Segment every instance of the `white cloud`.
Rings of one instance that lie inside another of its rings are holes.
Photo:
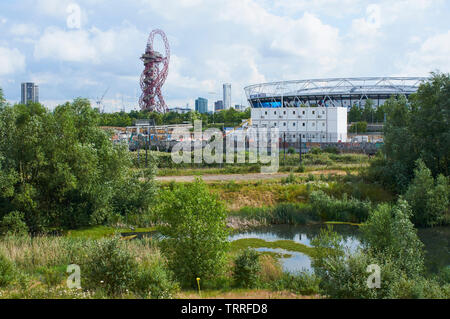
[[[15,73],[24,71],[26,63],[25,62],[25,57],[17,48],[11,49],[4,47],[0,47],[0,75],[7,75]]]
[[[134,50],[145,46],[145,34],[140,32],[134,26],[126,25],[122,27],[103,31],[97,28],[92,28],[88,30],[70,30],[66,31],[56,27],[47,28],[44,33],[35,46],[34,55],[36,59],[54,59],[62,61],[92,63],[96,64],[122,60],[127,56],[132,55]]]
[[[417,75],[417,74],[426,76],[432,71],[439,70],[446,73],[450,72],[450,29],[448,32],[432,36],[425,40],[418,50],[408,53],[405,60],[397,63],[400,69],[400,74],[405,75]]]
[[[39,35],[39,29],[36,25],[30,24],[21,23],[17,24],[13,24],[10,29],[11,34],[15,36],[21,36],[34,37],[38,35]]]

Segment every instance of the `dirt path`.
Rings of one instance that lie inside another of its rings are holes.
[[[290,173],[275,173],[271,174],[253,173],[248,174],[224,174],[210,175],[206,174],[201,176],[170,176],[156,177],[156,180],[166,182],[172,181],[179,182],[193,182],[196,178],[200,177],[206,182],[229,181],[241,181],[262,180],[279,179],[288,177]],[[305,176],[309,174],[318,175],[322,174],[326,175],[330,174],[339,175],[344,175],[347,173],[342,170],[319,170],[303,173],[296,173],[295,176]]]

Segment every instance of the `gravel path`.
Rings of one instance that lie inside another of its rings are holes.
[[[248,174],[224,174],[210,175],[206,174],[201,176],[170,176],[156,177],[156,180],[166,182],[172,181],[179,182],[193,182],[195,178],[200,177],[206,182],[229,181],[241,181],[262,180],[279,179],[283,178],[288,177],[290,173],[275,173],[271,174],[253,173]],[[323,174],[326,175],[328,174],[345,175],[345,171],[337,170],[322,170],[318,171],[313,171],[294,175],[306,175],[310,174],[317,175]]]

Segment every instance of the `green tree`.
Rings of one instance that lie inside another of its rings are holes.
[[[360,107],[358,105],[354,104],[350,109],[348,115],[348,121],[349,123],[362,121],[361,120],[362,118],[362,111]]]
[[[416,163],[417,167],[414,171],[415,176],[408,188],[405,198],[411,206],[413,211],[413,220],[417,225],[424,226],[433,226],[442,224],[444,222],[449,210],[449,196],[450,196],[448,180],[441,174],[437,177],[436,182],[430,171],[420,158]]]
[[[162,244],[162,248],[169,261],[169,266],[183,285],[188,286],[195,286],[197,276],[203,279],[212,278],[223,270],[225,253],[228,247],[228,232],[226,226],[226,213],[223,205],[215,195],[211,194],[204,183],[198,180],[192,184],[186,185],[178,185],[162,192],[159,210],[161,223],[160,230],[162,235],[166,237]]]
[[[118,195],[117,190],[131,194],[137,190],[131,187],[129,170],[132,165],[130,154],[124,147],[112,145],[109,134],[98,127],[100,114],[92,108],[87,99],[77,99],[70,103],[59,105],[52,113],[36,102],[23,105],[8,106],[0,110],[0,179],[7,182],[1,185],[0,202],[0,218],[12,211],[24,212],[24,220],[32,233],[42,232],[52,229],[75,228],[88,225],[106,223],[114,213],[113,201]]]
[[[391,298],[414,297],[433,297],[437,295],[444,295],[447,288],[441,287],[435,282],[424,277],[424,259],[423,246],[418,237],[416,229],[410,220],[411,210],[406,201],[400,199],[396,205],[382,204],[373,211],[367,221],[361,228],[363,236],[362,247],[352,252],[342,244],[342,237],[330,229],[321,231],[320,235],[311,242],[317,249],[312,262],[315,272],[321,279],[320,285],[323,294],[333,298]],[[380,267],[380,288],[368,288],[367,281],[370,274],[367,270],[368,265],[376,265]],[[424,288],[428,286],[434,287],[431,291]],[[407,287],[407,291],[401,289]]]
[[[362,133],[367,131],[367,122],[363,121],[362,123],[361,121],[353,124],[352,124],[349,130],[349,132],[354,133]]]
[[[400,193],[405,192],[414,175],[415,161],[421,158],[429,169],[434,177],[440,175],[449,176],[450,164],[450,125],[449,121],[450,109],[450,74],[433,73],[430,79],[426,82],[421,84],[416,94],[411,95],[408,102],[405,97],[392,98],[386,102],[384,106],[387,114],[387,121],[384,128],[384,135],[383,160],[373,162],[372,167],[374,175],[381,179],[384,185]]]

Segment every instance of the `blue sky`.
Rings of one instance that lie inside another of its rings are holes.
[[[243,87],[255,83],[285,80],[332,77],[381,76],[425,76],[434,70],[450,72],[450,0],[397,0],[383,1],[345,0],[276,0],[132,0],[128,1],[108,0],[1,0],[0,8],[0,85],[9,101],[15,102],[20,100],[20,82],[35,81],[40,87],[41,102],[51,107],[80,96],[94,100],[110,87],[105,99],[106,111],[117,111],[123,106],[128,110],[136,108],[139,91],[139,79],[143,66],[139,58],[145,48],[149,31],[159,27],[167,33],[171,48],[171,60],[168,79],[162,90],[169,107],[189,105],[193,107],[195,99],[200,96],[208,98],[210,104],[222,97],[222,83],[232,83],[232,104],[246,104]],[[78,8],[81,20],[76,19]]]

